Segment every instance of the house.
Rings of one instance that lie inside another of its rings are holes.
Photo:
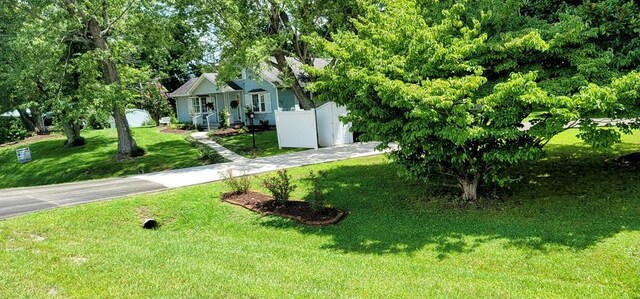
[[[228,124],[249,123],[245,115],[246,109],[253,111],[255,116],[255,123],[266,120],[271,125],[275,125],[275,110],[288,111],[300,110],[299,102],[291,89],[280,79],[280,73],[275,67],[269,66],[255,72],[248,69],[243,69],[241,78],[227,82],[219,82],[217,73],[206,73],[190,80],[168,95],[176,100],[177,118],[179,122],[187,122],[205,126],[220,123],[219,113],[222,109],[226,108],[230,114]],[[293,58],[286,58],[303,88],[308,81],[308,77],[301,69],[302,63]],[[322,68],[328,64],[328,60],[317,59],[313,62],[315,67]]]

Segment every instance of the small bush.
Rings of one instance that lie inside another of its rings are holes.
[[[23,124],[21,120],[17,118],[7,117],[0,117],[0,144],[22,140],[33,135],[33,134],[26,129]]]
[[[172,129],[185,130],[189,131],[190,130],[195,130],[196,128],[197,127],[193,124],[191,123],[172,123],[169,127]]]
[[[311,207],[316,212],[320,210],[325,206],[324,185],[323,179],[326,178],[326,171],[318,171],[317,173],[312,170],[309,174],[309,178],[308,178],[311,183],[312,188],[311,193],[308,197],[307,200]]]
[[[225,129],[229,127],[228,119],[230,115],[230,114],[227,108],[226,107],[219,111],[219,117],[220,121],[219,126],[220,129]]]
[[[223,177],[225,178],[225,182],[227,186],[231,189],[234,194],[245,194],[249,192],[251,185],[250,179],[246,175],[239,177],[233,177],[233,169],[228,169],[225,175],[223,172]]]
[[[288,174],[286,170],[279,170],[276,176],[272,177],[268,177],[263,180],[263,186],[269,190],[272,194],[277,204],[284,204],[289,200],[290,194],[298,186],[291,184],[291,179]]]
[[[269,121],[267,120],[260,120],[260,125],[262,130],[268,130],[270,128],[269,123]]]

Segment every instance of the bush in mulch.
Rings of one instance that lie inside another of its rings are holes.
[[[267,214],[276,215],[295,220],[301,223],[311,225],[328,225],[338,223],[347,213],[334,208],[324,206],[324,197],[322,190],[321,178],[325,177],[324,171],[317,174],[310,172],[310,179],[312,183],[312,194],[308,201],[293,201],[289,200],[289,194],[297,187],[292,184],[286,170],[278,171],[276,177],[269,177],[263,181],[263,185],[272,192],[272,196],[267,195],[253,191],[249,191],[250,183],[247,177],[234,178],[230,169],[225,177],[227,184],[233,190],[221,196],[222,200],[246,208],[250,210]]]
[[[307,202],[294,200],[290,200],[282,204],[277,203],[273,196],[268,195],[253,191],[243,194],[237,194],[233,192],[226,193],[221,196],[223,201],[240,206],[255,212],[263,213],[269,215],[274,215],[294,220],[302,224],[323,226],[339,223],[348,213],[332,207],[324,207],[320,209],[315,209]]]

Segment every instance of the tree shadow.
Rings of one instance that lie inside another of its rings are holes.
[[[640,230],[640,183],[640,171],[620,171],[607,160],[616,154],[596,154],[581,147],[562,146],[561,153],[555,152],[549,158],[517,168],[513,173],[521,177],[500,200],[485,208],[477,209],[451,208],[438,199],[440,190],[426,189],[424,185],[399,178],[394,167],[388,164],[344,166],[329,170],[326,181],[328,203],[338,208],[348,210],[351,214],[338,225],[320,228],[300,225],[288,220],[271,217],[265,217],[258,221],[264,226],[298,230],[300,233],[330,237],[330,241],[322,248],[333,250],[366,254],[411,254],[424,248],[432,248],[441,260],[451,255],[472,252],[490,240],[509,248],[516,248],[539,254],[557,250],[584,250],[622,231]]]

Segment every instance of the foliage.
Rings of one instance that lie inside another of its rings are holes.
[[[640,172],[610,168],[604,161],[639,148],[639,136],[623,136],[623,143],[614,147],[614,153],[595,151],[575,138],[575,130],[554,138],[549,144],[547,159],[517,169],[528,178],[516,184],[510,193],[508,202],[481,209],[459,210],[436,205],[434,190],[422,190],[423,186],[394,175],[396,167],[380,156],[348,160],[290,169],[292,177],[305,177],[310,169],[327,171],[326,188],[329,203],[349,211],[349,216],[338,225],[319,228],[300,225],[294,221],[258,215],[209,198],[228,190],[224,181],[68,208],[55,209],[8,219],[0,222],[0,297],[42,298],[51,296],[52,285],[66,297],[181,297],[312,297],[439,298],[443,297],[482,298],[509,297],[576,298],[634,298],[640,291],[640,243],[640,223],[638,213],[640,206]],[[140,210],[146,211],[163,225],[163,229],[150,233],[140,228]],[[310,192],[309,185],[303,184],[291,195],[296,198]],[[161,241],[154,255],[170,259],[149,258],[149,245]],[[92,225],[78,225],[90,218]],[[101,277],[82,281],[81,277]],[[260,178],[252,178],[255,185]]]
[[[290,193],[294,191],[297,186],[291,183],[291,179],[287,172],[286,168],[277,172],[275,176],[268,177],[262,181],[263,186],[269,190],[273,196],[277,204],[284,204],[288,201],[290,197]]]
[[[563,15],[558,23],[546,24],[536,16],[523,23],[517,20],[520,15],[511,13],[494,17],[487,8],[505,8],[512,3],[499,4],[489,1],[467,5],[446,1],[434,6],[407,0],[403,1],[387,1],[369,7],[365,15],[354,21],[355,31],[335,34],[331,43],[319,38],[318,42],[335,60],[334,66],[313,73],[320,76],[320,82],[310,87],[326,99],[334,99],[347,106],[350,113],[343,121],[353,123],[353,130],[363,132],[361,140],[382,140],[381,148],[396,142],[400,148],[389,156],[402,167],[404,175],[427,181],[444,180],[446,184],[457,185],[463,192],[462,197],[469,202],[477,199],[477,185],[483,182],[504,185],[513,179],[504,171],[516,164],[541,158],[543,146],[571,120],[583,119],[586,125],[590,116],[620,109],[614,89],[596,84],[611,84],[611,75],[596,82],[582,75],[583,80],[576,79],[586,66],[577,63],[595,63],[595,59],[583,57],[574,62],[556,58],[573,52],[576,43],[582,42],[585,32],[573,37],[567,28],[583,29],[578,17]],[[558,62],[570,69],[556,73]],[[569,82],[574,88],[559,88]],[[503,18],[509,19],[501,23],[495,23]]]
[[[169,126],[170,129],[185,130],[190,131],[195,130],[198,128],[192,123],[184,123],[178,122],[174,123],[172,122]]]
[[[88,126],[93,129],[103,129],[110,128],[109,117],[108,113],[106,113],[99,111],[94,111],[93,113],[89,114],[89,115],[86,121]]]
[[[324,208],[325,203],[326,199],[324,192],[325,186],[324,180],[326,180],[327,175],[327,171],[322,171],[315,172],[311,170],[308,178],[311,183],[311,187],[310,194],[307,199],[312,209],[317,212]]]
[[[233,169],[228,169],[225,175],[223,172],[223,176],[225,180],[225,184],[232,190],[233,194],[245,194],[249,192],[251,187],[251,182],[249,178],[246,174],[239,177],[233,177]]]
[[[229,127],[229,120],[230,114],[227,108],[225,107],[219,111],[219,128],[224,129],[225,129]]]
[[[304,65],[314,66],[314,59],[324,54],[307,41],[310,36],[328,37],[330,33],[351,27],[348,20],[359,13],[358,0],[336,0],[318,1],[310,0],[276,1],[253,1],[233,0],[208,2],[202,7],[208,11],[207,15],[214,31],[220,55],[220,63],[217,70],[223,80],[231,80],[237,77],[243,67],[257,71],[274,68],[279,70],[283,85],[291,87],[302,108],[309,109],[314,106],[309,94],[300,82],[309,78],[297,78],[292,67],[290,58],[294,58]]]
[[[168,101],[167,89],[158,82],[151,81],[144,84],[141,83],[141,92],[139,100],[138,108],[148,111],[154,124],[159,124],[160,118],[170,115],[172,111]]]
[[[22,123],[19,119],[11,117],[0,117],[0,144],[17,141],[30,137],[32,133],[26,130]]]
[[[270,120],[260,120],[259,122],[262,130],[268,130],[270,128],[269,121]]]

